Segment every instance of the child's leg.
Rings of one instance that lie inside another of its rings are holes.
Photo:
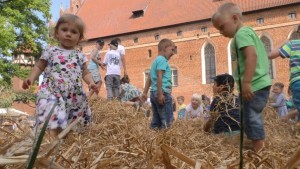
[[[112,75],[107,75],[105,78],[105,82],[107,93],[107,98],[109,101],[113,99],[113,79]]]
[[[165,100],[165,101],[164,105],[159,105],[158,100],[157,93],[154,94],[156,94],[155,97],[156,97],[155,101],[155,105],[157,113],[158,116],[160,120],[161,126],[159,126],[160,129],[165,128],[169,128],[173,119],[172,102],[172,98],[171,94],[167,94],[167,93],[164,94]],[[154,113],[153,111],[153,115],[154,117]]]
[[[298,123],[300,120],[300,94],[299,96],[300,90],[300,80],[297,81],[291,84],[291,88],[293,93],[293,102],[295,106],[298,111]]]
[[[120,92],[119,94],[120,90],[119,91],[120,83],[120,76],[118,75],[112,75],[114,76],[113,87],[113,96],[115,99],[119,99],[119,96]]]
[[[249,101],[244,101],[244,109],[243,113],[244,117],[244,124],[245,132],[248,138],[248,139],[252,140],[254,151],[259,151],[263,146],[264,141],[265,137],[264,125],[263,124],[262,112],[267,103],[269,95],[269,91],[270,89],[271,88],[267,87],[258,91],[254,92],[254,97]]]
[[[151,103],[152,105],[152,109],[153,115],[150,127],[153,129],[157,129],[158,128],[159,130],[162,124],[161,121],[159,114],[159,107],[157,97],[158,99],[157,94],[157,92],[152,92],[150,98]]]

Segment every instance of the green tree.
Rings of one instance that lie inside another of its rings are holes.
[[[49,28],[48,23],[51,16],[50,13],[50,0],[1,0],[0,5],[0,55],[11,56],[13,52],[16,52],[24,50],[30,50],[36,55],[40,53],[43,45],[47,43],[49,39]]]

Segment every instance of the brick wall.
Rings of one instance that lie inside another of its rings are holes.
[[[224,73],[229,71],[228,64],[228,44],[230,40],[221,36],[215,28],[213,28],[210,21],[200,21],[202,22],[185,24],[153,30],[135,33],[128,35],[118,36],[122,39],[122,43],[126,48],[127,70],[132,84],[142,89],[144,84],[144,76],[143,72],[147,69],[149,69],[151,64],[157,55],[157,42],[154,38],[155,35],[160,34],[160,39],[167,38],[172,39],[176,44],[178,48],[178,54],[172,57],[170,61],[170,65],[178,69],[178,86],[173,88],[173,95],[176,97],[182,94],[185,98],[185,103],[189,103],[192,93],[206,94],[212,97],[212,84],[202,84],[202,75],[201,52],[203,45],[209,42],[215,47],[216,57],[216,74]],[[246,14],[244,17],[245,25],[252,26],[256,30],[259,35],[265,35],[271,39],[272,47],[274,48],[286,40],[290,33],[300,21],[300,8],[291,5],[290,7],[276,8],[264,11]],[[274,62],[275,77],[272,82],[280,81],[284,83],[287,87],[289,82],[289,64],[288,60],[277,58]],[[89,54],[94,45],[95,41],[88,41],[81,44],[83,47],[83,52]],[[288,12],[295,11],[298,16],[295,20],[288,19]],[[265,22],[262,24],[257,24],[255,19],[263,17]],[[209,32],[201,32],[201,26],[207,26]],[[104,39],[107,45],[114,37],[108,37]],[[101,90],[101,95],[105,97],[106,94],[104,86]],[[152,57],[148,59],[148,50],[152,50]],[[106,44],[102,54],[102,59],[108,47]],[[138,37],[138,43],[134,45],[133,38]],[[177,37],[177,32],[182,30],[182,36]],[[102,77],[104,77],[105,71],[101,71]]]

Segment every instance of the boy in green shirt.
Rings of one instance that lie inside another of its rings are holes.
[[[265,136],[262,115],[262,111],[266,105],[269,96],[271,81],[269,74],[269,63],[266,51],[261,41],[253,29],[243,25],[242,14],[238,6],[233,3],[225,3],[219,7],[216,13],[212,17],[212,21],[215,28],[219,30],[222,35],[229,38],[233,38],[233,42],[231,48],[232,60],[236,62],[240,68],[240,75],[236,69],[234,75],[235,81],[241,80],[242,86],[240,93],[244,100],[244,120],[245,132],[247,136],[252,142],[254,151],[258,151],[263,148]]]

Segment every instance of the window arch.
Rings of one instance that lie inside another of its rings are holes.
[[[178,72],[177,68],[173,67],[171,67],[171,72],[172,76],[171,81],[172,79],[172,86],[178,86]]]
[[[144,77],[144,88],[145,86],[145,85],[147,81],[148,77],[150,73],[150,69],[146,69],[143,73]]]
[[[228,72],[231,76],[233,71],[232,69],[233,69],[232,57],[231,54],[231,49],[232,41],[233,41],[231,38],[230,40],[227,47],[228,53]]]
[[[202,80],[203,84],[206,84],[213,83],[213,79],[212,78],[216,76],[216,69],[215,54],[215,50],[214,46],[210,43],[206,43],[202,48]]]
[[[272,49],[272,44],[271,39],[266,36],[267,35],[262,35],[260,39],[261,39],[261,40],[264,45],[266,52],[269,53]],[[269,60],[269,72],[271,79],[274,79],[274,68],[273,61],[271,60]]]

